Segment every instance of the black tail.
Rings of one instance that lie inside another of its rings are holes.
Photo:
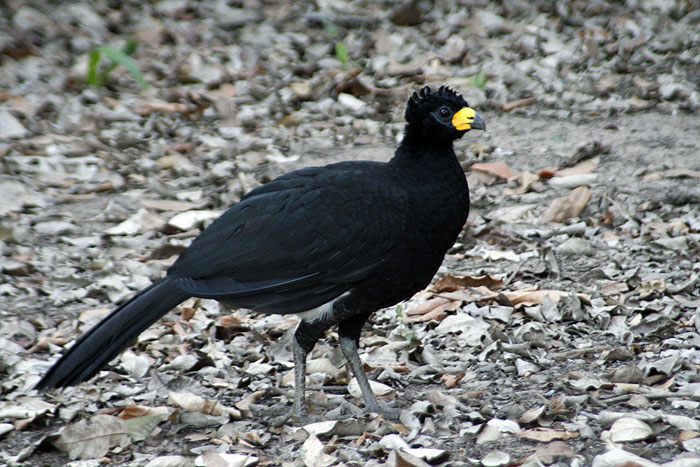
[[[142,332],[161,317],[189,296],[172,287],[170,279],[166,278],[145,289],[126,303],[115,310],[81,337],[49,370],[36,386],[37,389],[63,387],[77,384],[90,378],[94,375]]]

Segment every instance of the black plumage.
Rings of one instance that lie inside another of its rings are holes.
[[[203,231],[180,256],[163,279],[137,294],[81,337],[38,382],[38,389],[74,385],[93,376],[152,323],[189,297],[209,298],[264,313],[298,313],[303,317],[295,333],[295,396],[293,413],[301,417],[305,413],[304,382],[306,356],[326,330],[337,323],[341,348],[359,382],[367,411],[380,410],[366,378],[357,351],[361,327],[372,312],[404,300],[428,285],[465,223],[470,206],[466,178],[453,150],[453,142],[470,129],[485,129],[484,123],[460,95],[445,87],[433,92],[427,87],[412,96],[406,108],[407,129],[393,158],[385,163],[362,161],[345,162],[293,171],[255,189]]]

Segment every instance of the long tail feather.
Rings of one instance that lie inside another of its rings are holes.
[[[136,338],[142,332],[161,317],[189,297],[173,287],[170,279],[166,278],[142,291],[129,301],[115,310],[85,334],[57,361],[37,384],[36,389],[63,387],[77,384],[92,377]]]

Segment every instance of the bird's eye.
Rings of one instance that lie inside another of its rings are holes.
[[[449,108],[445,106],[444,106],[439,109],[439,115],[442,117],[448,117],[451,113]]]

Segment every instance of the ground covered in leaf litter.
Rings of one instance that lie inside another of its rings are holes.
[[[46,6],[43,2],[9,1],[2,5],[0,121],[0,273],[0,369],[3,379],[0,402],[0,453],[3,463],[35,465],[94,465],[103,461],[121,465],[489,465],[699,465],[700,447],[700,293],[699,135],[700,11],[689,3],[635,2],[626,9],[614,2],[504,2],[496,7],[474,1],[451,4],[359,2],[193,2],[172,0],[148,4],[104,1]],[[256,185],[293,168],[347,159],[388,159],[401,130],[403,105],[410,92],[425,84],[448,84],[461,91],[486,119],[488,132],[468,135],[457,146],[472,188],[472,212],[466,230],[445,261],[435,284],[403,305],[376,313],[363,336],[364,360],[384,403],[404,411],[399,422],[361,415],[333,331],[316,348],[309,361],[311,409],[331,422],[301,428],[273,423],[291,404],[293,318],[255,315],[194,299],[166,316],[94,381],[66,391],[38,394],[30,388],[67,345],[129,295],[156,279],[206,223]],[[107,87],[89,88],[82,83],[89,50],[98,45],[120,46],[130,38],[141,43],[135,58],[151,86],[143,91],[123,67],[112,71]]]

